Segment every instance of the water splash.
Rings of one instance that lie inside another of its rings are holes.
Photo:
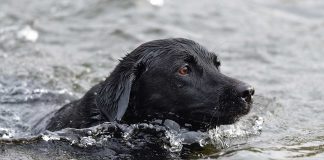
[[[13,138],[14,137],[14,133],[13,130],[12,130],[5,128],[0,128],[0,138],[6,139]]]
[[[114,137],[114,134],[118,132],[117,130],[117,126],[118,127],[116,123],[112,123],[108,122],[100,125],[88,128],[82,129],[67,128],[56,132],[46,131],[38,136],[43,140],[46,141],[66,141],[70,143],[70,145],[79,146],[77,147],[85,148],[93,146],[101,146],[110,138]]]
[[[262,117],[254,116],[237,124],[220,126],[206,132],[196,131],[189,131],[185,128],[181,128],[179,124],[171,120],[165,120],[163,124],[151,124],[143,123],[127,125],[128,124],[120,124],[108,122],[90,128],[78,129],[68,128],[54,132],[47,131],[40,135],[38,135],[38,138],[44,141],[62,141],[68,142],[72,145],[84,148],[95,146],[105,146],[105,142],[110,141],[115,138],[122,140],[121,143],[125,143],[127,147],[133,148],[138,146],[136,146],[139,141],[146,144],[153,143],[162,140],[163,143],[161,147],[173,154],[179,154],[185,146],[193,144],[198,144],[202,147],[211,144],[215,146],[215,148],[225,148],[240,143],[239,139],[246,139],[251,136],[260,134],[262,129],[263,120]],[[7,137],[7,140],[0,139],[0,143],[16,141],[17,142],[25,143],[29,140],[25,138],[22,141],[18,139],[14,139],[8,134],[7,134],[1,138]],[[143,133],[149,136],[153,139],[147,139],[140,136]],[[30,138],[30,141],[37,139],[37,135]],[[4,133],[11,133],[7,131]]]
[[[17,37],[20,39],[33,42],[36,42],[39,36],[39,33],[35,30],[29,26],[27,26],[25,27],[21,30],[17,32]]]
[[[165,144],[164,148],[169,150],[171,152],[181,152],[184,145],[198,144],[203,147],[211,143],[215,148],[220,149],[229,147],[238,144],[242,143],[242,140],[246,141],[249,137],[260,134],[262,130],[262,126],[264,121],[262,117],[258,116],[252,116],[235,124],[229,125],[222,125],[210,130],[206,132],[194,131],[190,131],[176,127],[174,127],[176,122],[170,121],[165,124],[167,129],[165,132],[165,136],[169,139],[169,144]]]
[[[160,7],[164,5],[164,0],[148,0],[151,5],[155,6]]]
[[[246,141],[248,137],[255,135],[259,135],[260,134],[262,130],[262,126],[264,121],[262,117],[256,116],[251,117],[251,118],[244,121],[244,120],[232,125],[224,125],[220,126],[208,131],[208,135],[210,139],[210,142],[217,148],[227,148],[233,145],[241,143],[241,140]]]

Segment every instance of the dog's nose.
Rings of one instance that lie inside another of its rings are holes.
[[[253,96],[255,91],[253,87],[249,85],[243,85],[239,87],[238,90],[239,95],[240,93],[241,98],[243,98],[247,103],[251,103],[252,101],[252,96]]]

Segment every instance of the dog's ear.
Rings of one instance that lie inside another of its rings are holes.
[[[96,96],[95,101],[97,106],[106,118],[110,121],[120,121],[127,109],[129,102],[132,86],[135,80],[140,74],[144,69],[143,58],[142,58],[136,62],[132,59],[128,59],[127,55],[116,67],[109,77],[103,82],[101,82],[99,89]]]

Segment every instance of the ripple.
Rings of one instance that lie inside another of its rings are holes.
[[[44,89],[35,89],[31,90],[24,88],[14,88],[10,90],[9,91],[9,92],[2,94],[0,98],[0,102],[3,103],[22,103],[40,101],[44,101],[44,102],[48,101],[59,102],[63,100],[63,102],[68,103],[69,101],[67,97],[73,97],[73,94],[70,92],[64,89],[60,90],[52,91]],[[1,91],[0,93],[1,95]]]

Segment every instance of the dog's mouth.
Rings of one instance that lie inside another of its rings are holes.
[[[253,102],[253,98],[251,95],[250,97],[242,98],[241,97],[241,101],[243,101],[241,105],[238,110],[238,114],[240,115],[244,115],[248,114],[252,106]]]
[[[191,111],[190,116],[190,121],[195,124],[199,123],[205,127],[210,127],[208,128],[215,127],[221,125],[225,125],[232,124],[236,122],[243,116],[249,113],[250,110],[252,106],[252,97],[247,97],[251,99],[247,100],[243,98],[233,102],[230,101],[226,103],[221,103],[223,104],[222,106],[218,106],[211,108],[212,107],[205,108],[201,108],[194,111]]]
[[[219,107],[215,107],[220,113],[221,114],[226,116],[227,117],[239,117],[248,114],[252,106],[253,102],[253,96],[251,95],[252,96],[238,97],[234,97],[226,99],[221,99],[220,103],[219,101],[220,106]]]
[[[233,106],[233,104],[228,104],[224,107],[228,108],[224,110],[220,110],[217,114],[220,115],[215,118],[212,117],[212,126],[219,125],[223,125],[232,124],[239,120],[241,117],[249,113],[253,103],[253,97],[247,97],[245,98],[241,98],[240,102],[239,103],[235,105],[235,102]]]
[[[252,106],[252,97],[246,97],[249,99],[243,98],[234,97],[223,101],[219,101],[213,104],[208,102],[204,103],[192,104],[191,106],[183,107],[185,109],[172,112],[167,111],[167,112],[158,111],[150,112],[150,114],[141,114],[141,117],[137,116],[128,118],[130,117],[124,116],[124,121],[126,117],[128,121],[132,121],[136,120],[141,121],[144,119],[144,121],[150,121],[158,119],[171,119],[177,122],[181,125],[185,126],[187,125],[191,126],[190,129],[197,130],[204,130],[215,127],[221,125],[227,125],[232,124],[236,122],[243,116],[249,113]]]
[[[198,112],[194,114],[190,114],[195,117],[185,120],[190,124],[192,129],[197,130],[197,129],[201,130],[205,130],[213,128],[217,127],[216,126],[233,124],[233,123],[237,122],[242,115],[241,114],[229,113],[223,113],[219,112],[212,114],[212,112],[206,113],[198,113]]]

